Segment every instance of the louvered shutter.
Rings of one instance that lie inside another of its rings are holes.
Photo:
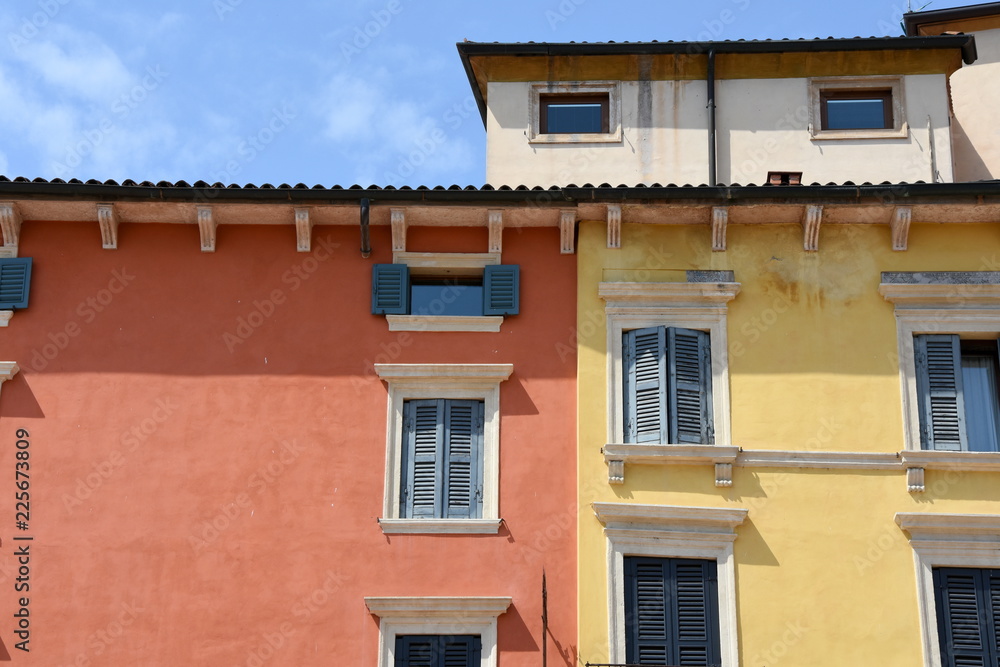
[[[480,518],[482,514],[482,453],[484,407],[481,401],[448,400],[445,409],[445,457],[446,461],[444,485],[445,509],[447,518]]]
[[[625,441],[631,443],[668,443],[667,418],[667,385],[665,327],[654,327],[626,332],[623,337],[625,379],[624,386]]]
[[[409,267],[402,264],[375,264],[373,268],[372,287],[372,314],[409,314]]]
[[[519,265],[489,265],[484,268],[483,311],[483,315],[516,315],[519,311]]]
[[[918,400],[920,405],[921,435],[921,446],[925,449],[948,450],[956,451],[968,449],[962,384],[960,344],[958,335],[939,334],[914,336],[914,346]]]
[[[479,667],[481,663],[481,638],[477,636],[459,636],[445,638],[442,661],[438,664],[442,667]]]
[[[395,667],[438,667],[435,655],[434,644],[437,637],[433,636],[396,636]]]
[[[626,663],[633,664],[668,665],[670,656],[667,601],[668,597],[669,561],[662,559],[632,557],[624,559],[626,586],[625,595]]]
[[[667,333],[667,356],[669,367],[668,413],[670,417],[669,432],[669,443],[713,444],[714,440],[712,405],[710,342],[708,332],[679,328],[668,328]]]
[[[938,568],[933,571],[941,655],[943,667],[998,667],[997,630],[997,611],[1000,606],[1000,583],[994,571],[965,568]]]
[[[675,611],[673,633],[675,650],[669,664],[689,666],[709,666],[721,664],[716,574],[717,566],[715,561],[671,559],[670,564],[673,577],[673,607]]]
[[[32,258],[5,258],[0,260],[0,310],[26,309],[28,305]]]
[[[476,636],[409,635],[411,636],[396,636],[395,667],[478,667],[481,663],[481,638]]]
[[[403,479],[400,501],[401,516],[405,518],[433,518],[441,516],[443,467],[444,431],[444,400],[412,400],[404,402],[404,447],[401,467]]]

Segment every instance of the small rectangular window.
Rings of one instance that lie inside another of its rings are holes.
[[[540,105],[539,134],[589,134],[609,132],[609,97],[606,93],[596,95],[541,95],[539,99]]]
[[[890,129],[894,127],[891,90],[873,89],[863,90],[822,90],[820,96],[822,130]]]
[[[419,315],[448,316],[481,316],[483,312],[483,276],[460,277],[412,275],[410,299],[411,314]]]
[[[473,274],[448,275],[412,273],[405,264],[376,264],[373,268],[372,295],[372,314],[414,315],[435,317],[516,315],[519,311],[519,267],[515,265],[490,265]]]

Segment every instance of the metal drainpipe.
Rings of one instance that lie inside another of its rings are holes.
[[[708,154],[709,176],[708,185],[713,186],[717,184],[716,147],[716,115],[715,92],[715,53],[714,49],[710,49],[708,53],[707,88],[707,96],[708,102],[707,106],[709,115],[708,122],[708,140],[709,144],[708,149]]]
[[[371,249],[369,231],[369,223],[370,203],[368,198],[362,198],[360,201],[360,218],[361,240],[361,253],[363,258],[368,258],[371,253]]]

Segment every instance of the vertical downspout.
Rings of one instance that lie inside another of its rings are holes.
[[[547,651],[548,629],[547,598],[547,588],[545,571],[543,567],[542,586],[542,667],[547,667]]]
[[[369,258],[371,251],[369,228],[370,203],[368,198],[362,198],[360,201],[360,219],[361,241],[361,254],[363,258]]]
[[[710,49],[708,53],[707,85],[708,131],[708,154],[709,176],[708,185],[713,186],[717,184],[716,147],[716,115],[715,92],[715,49]]]

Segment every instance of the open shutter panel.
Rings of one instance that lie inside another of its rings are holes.
[[[667,420],[665,338],[664,326],[630,331],[624,334],[625,361],[624,408],[626,418],[625,441],[632,443],[668,443],[666,424]]]
[[[395,667],[437,667],[434,648],[436,637],[432,636],[396,636]]]
[[[481,638],[477,636],[459,636],[446,638],[442,657],[443,661],[439,664],[443,667],[478,667],[481,663]]]
[[[943,667],[996,667],[996,658],[986,641],[988,636],[986,617],[987,606],[984,598],[983,571],[961,568],[940,568],[934,570],[935,589],[942,663]]]
[[[961,370],[960,342],[957,335],[935,334],[914,336],[914,340],[917,387],[921,422],[921,444],[924,449],[949,450],[955,451],[967,449],[967,439]]]
[[[625,560],[626,594],[626,663],[633,664],[671,665],[667,618],[667,593],[669,561],[663,559],[630,557]]]
[[[516,315],[519,311],[519,265],[489,265],[484,268],[483,315]]]
[[[32,258],[6,258],[0,260],[0,310],[26,309],[28,305]]]
[[[675,639],[675,651],[669,664],[699,666],[707,667],[720,664],[720,644],[717,605],[716,561],[675,559],[670,561],[674,583],[673,590],[676,615],[673,631]]]
[[[402,467],[405,483],[401,497],[402,515],[406,518],[431,518],[440,517],[441,494],[443,467],[440,463],[443,459],[444,425],[444,400],[412,400],[405,403],[404,411],[405,447]]]
[[[670,416],[669,443],[714,444],[713,417],[712,413],[710,341],[708,332],[671,327],[668,331],[667,356],[669,364],[669,387],[668,412]]]
[[[375,264],[373,268],[372,289],[372,314],[409,314],[409,271],[408,266],[401,264]]]
[[[451,400],[446,402],[445,418],[446,430],[446,465],[444,485],[447,518],[481,518],[482,459],[481,454],[483,427],[483,403],[478,401]]]

